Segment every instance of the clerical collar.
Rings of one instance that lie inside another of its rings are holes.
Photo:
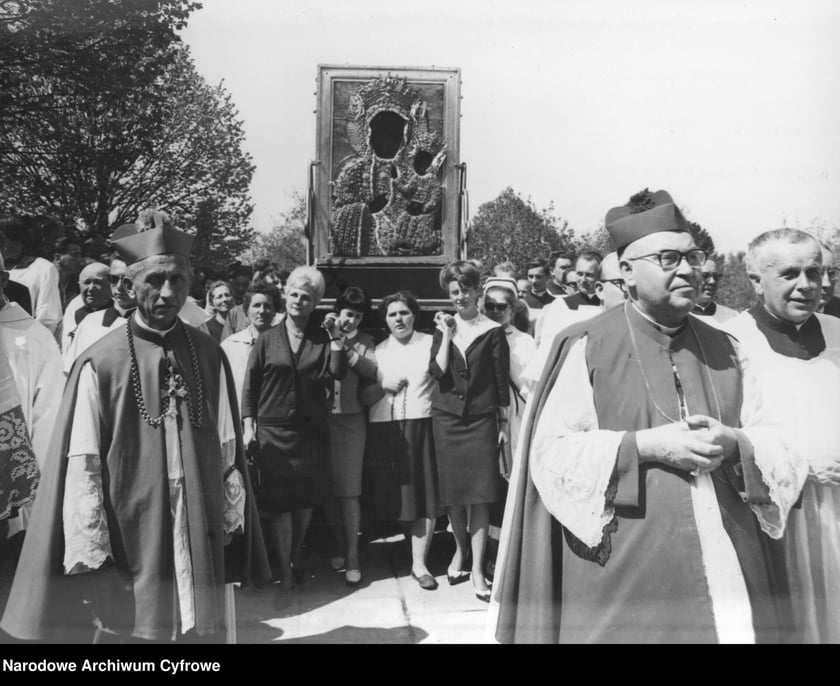
[[[826,349],[826,345],[821,326],[817,317],[812,315],[802,324],[798,326],[783,320],[771,314],[762,303],[758,302],[749,311],[750,315],[755,319],[757,327],[764,335],[773,351],[781,355],[798,359],[807,360],[815,358]]]
[[[716,312],[717,307],[715,302],[711,301],[706,307],[696,304],[693,311],[694,314],[697,314],[709,316],[713,316]]]
[[[683,327],[685,323],[682,323],[676,327],[667,327],[657,322],[639,308],[635,303],[631,301],[630,304],[639,315],[652,325],[655,329],[668,336],[675,336]]]
[[[177,318],[171,327],[165,330],[154,329],[147,324],[141,319],[139,311],[135,311],[133,319],[140,329],[147,333],[152,334],[162,339],[168,334],[174,330],[178,322]]]

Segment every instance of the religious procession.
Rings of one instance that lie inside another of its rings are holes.
[[[241,594],[267,592],[274,610],[285,611],[307,583],[313,537],[326,533],[329,570],[354,594],[368,581],[364,543],[375,528],[390,527],[410,561],[409,582],[430,595],[464,583],[489,643],[838,643],[840,638],[840,314],[835,249],[812,231],[769,225],[742,246],[748,306],[739,310],[718,302],[724,268],[710,235],[689,219],[676,191],[631,188],[599,203],[607,244],[532,251],[526,263],[488,257],[470,247],[465,163],[460,158],[459,70],[322,66],[318,67],[316,159],[309,167],[303,226],[305,251],[297,265],[271,258],[204,263],[202,224],[148,193],[130,219],[110,207],[102,231],[83,231],[35,203],[0,220],[0,642],[41,644],[234,643]],[[446,536],[452,552],[443,566],[428,559],[433,542]]]

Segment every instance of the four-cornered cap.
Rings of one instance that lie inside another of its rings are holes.
[[[193,236],[172,227],[170,218],[165,213],[156,211],[142,211],[136,223],[122,225],[113,231],[111,238],[112,247],[117,251],[124,262],[129,265],[151,256],[166,254],[179,254],[188,259],[192,248]]]
[[[634,212],[632,208],[625,206],[613,208],[606,214],[605,225],[617,249],[620,250],[632,242],[649,234],[668,231],[689,232],[689,224],[666,191],[660,190],[650,195],[655,205],[649,209],[639,212]]]

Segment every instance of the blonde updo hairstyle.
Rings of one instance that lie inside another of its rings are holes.
[[[299,266],[292,270],[286,282],[285,289],[287,292],[292,288],[304,289],[312,293],[315,307],[318,305],[323,297],[326,287],[325,281],[321,272],[315,268],[310,266]]]

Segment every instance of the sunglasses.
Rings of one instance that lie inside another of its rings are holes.
[[[504,303],[500,303],[486,302],[484,305],[484,309],[487,311],[498,312],[502,312],[508,309],[509,305]]]

